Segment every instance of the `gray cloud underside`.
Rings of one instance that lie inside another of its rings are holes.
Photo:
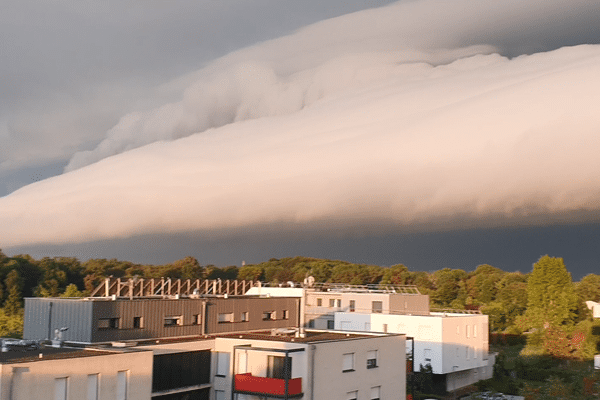
[[[200,231],[218,233],[258,226],[273,226],[310,231],[314,226],[428,230],[518,224],[573,223],[597,218],[600,183],[598,123],[600,118],[594,106],[600,101],[600,46],[586,45],[508,58],[494,52],[511,53],[508,45],[523,35],[520,47],[544,48],[547,44],[535,40],[550,31],[558,42],[580,32],[582,20],[598,19],[598,2],[530,1],[528,2],[419,1],[356,13],[310,26],[288,37],[266,42],[224,57],[176,83],[190,82],[181,101],[167,104],[153,110],[125,115],[94,151],[76,153],[64,175],[37,182],[0,199],[0,243],[5,247],[34,243],[67,243],[163,232]]]

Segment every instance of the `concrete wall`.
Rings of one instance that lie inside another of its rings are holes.
[[[414,363],[415,372],[419,370],[420,364],[425,365],[430,363],[435,374],[446,374],[464,370],[485,367],[489,365],[488,352],[488,316],[480,314],[441,314],[433,313],[429,316],[419,316],[375,314],[335,313],[335,330],[345,330],[402,333],[415,338]]]
[[[56,359],[47,359],[29,362],[9,363],[0,365],[0,400],[9,400],[54,399],[55,387],[57,378],[67,378],[67,391],[69,400],[78,400],[87,399],[88,379],[88,374],[98,374],[99,391],[98,389],[99,400],[112,400],[117,399],[117,371],[127,371],[128,381],[127,400],[149,400],[151,395],[153,356],[151,351],[136,352],[106,354],[88,357]]]
[[[380,387],[381,398],[404,400],[406,396],[406,375],[405,336],[381,336],[315,344],[314,361],[314,399],[346,400],[349,391],[358,391],[358,399],[370,399],[371,388]],[[348,372],[342,372],[344,354],[354,353],[354,371]],[[373,350],[377,350],[377,368],[367,368],[367,353]]]

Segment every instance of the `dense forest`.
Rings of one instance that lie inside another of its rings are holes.
[[[600,323],[591,319],[591,313],[584,304],[588,300],[600,302],[600,275],[591,274],[574,283],[562,259],[545,256],[540,258],[529,273],[506,272],[489,265],[480,265],[473,271],[445,268],[434,272],[412,271],[402,264],[385,267],[352,263],[343,261],[299,257],[275,259],[253,265],[218,267],[211,265],[202,265],[192,256],[164,265],[145,265],[113,259],[92,259],[82,262],[76,258],[62,257],[35,259],[27,255],[6,256],[0,249],[0,335],[18,336],[22,329],[23,298],[33,296],[56,297],[74,297],[88,295],[105,277],[166,277],[188,279],[243,279],[277,283],[290,281],[301,282],[310,274],[318,282],[334,282],[354,284],[388,284],[417,286],[421,293],[429,295],[432,309],[466,309],[477,310],[489,315],[491,333],[519,334],[529,332],[527,350],[533,353],[543,353],[588,358],[597,351],[598,336],[591,333]]]

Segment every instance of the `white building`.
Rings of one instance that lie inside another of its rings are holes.
[[[267,398],[300,398],[309,400],[345,400],[406,399],[405,335],[350,333],[341,333],[307,330],[304,338],[294,334],[249,333],[215,338],[216,361],[214,385],[214,400],[223,400],[232,398],[248,400]]]
[[[600,303],[598,303],[591,301],[586,301],[586,304],[588,308],[592,311],[593,317],[594,318],[600,318]],[[594,368],[596,369],[600,369],[600,354],[594,356]]]
[[[494,355],[489,353],[488,338],[488,316],[480,314],[435,313],[425,316],[418,316],[370,313],[365,314],[345,312],[335,312],[335,330],[342,330],[403,333],[410,337],[414,338],[414,371],[418,372],[421,366],[431,365],[433,374],[445,375],[446,385],[446,390],[452,391],[471,384],[483,379],[490,379],[493,374]]]

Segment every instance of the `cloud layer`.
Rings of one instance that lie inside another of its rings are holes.
[[[600,207],[599,114],[595,108],[600,100],[600,45],[583,45],[510,58],[497,53],[510,53],[517,34],[524,36],[519,46],[540,49],[553,46],[537,37],[548,32],[565,40],[580,29],[577,23],[598,15],[588,1],[568,2],[555,0],[505,3],[431,0],[397,4],[321,22],[291,35],[230,54],[182,80],[192,82],[179,102],[166,104],[151,111],[125,115],[94,151],[76,153],[67,168],[70,172],[28,186],[0,199],[0,244],[5,247],[36,243],[69,243],[153,233],[201,230],[208,235],[259,226],[306,230],[322,225],[333,231],[339,228],[444,230],[457,227],[576,222],[593,217]],[[563,27],[564,38],[550,26],[558,20],[571,22]]]

